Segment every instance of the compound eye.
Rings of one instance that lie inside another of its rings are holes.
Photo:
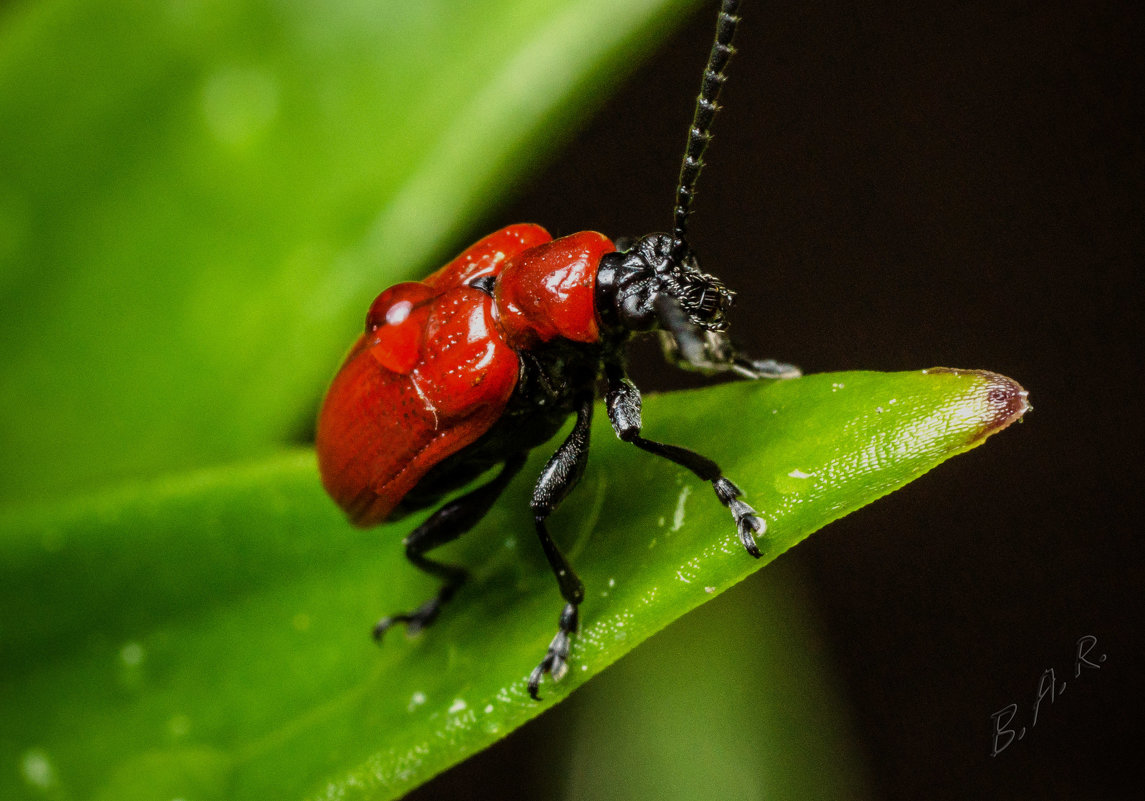
[[[657,319],[653,306],[645,292],[632,291],[622,299],[620,306],[620,314],[624,327],[632,331],[648,331],[655,327]]]

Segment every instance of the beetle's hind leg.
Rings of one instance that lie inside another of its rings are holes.
[[[382,618],[373,628],[373,637],[380,641],[385,633],[396,624],[406,624],[408,634],[414,634],[430,625],[437,617],[442,606],[449,601],[468,578],[468,573],[464,568],[435,561],[424,556],[428,551],[457,539],[483,518],[507,485],[524,464],[525,454],[521,453],[508,459],[501,471],[493,480],[444,505],[404,539],[407,559],[420,570],[443,579],[444,583],[438,593],[415,610]]]

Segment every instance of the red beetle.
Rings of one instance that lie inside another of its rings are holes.
[[[557,681],[566,673],[571,635],[576,631],[585,588],[551,538],[545,521],[580,479],[586,463],[594,401],[602,379],[608,416],[615,432],[624,441],[683,466],[714,487],[717,497],[732,512],[742,544],[754,557],[760,555],[755,538],[766,526],[714,462],[692,451],[641,437],[641,394],[625,374],[624,345],[635,333],[658,331],[668,357],[680,366],[711,373],[729,370],[747,378],[783,378],[799,375],[797,368],[770,360],[756,361],[739,355],[726,335],[726,312],[735,297],[716,278],[701,271],[685,239],[686,225],[738,19],[736,0],[724,0],[688,139],[678,187],[673,234],[650,234],[618,249],[600,233],[584,232],[554,240],[539,225],[515,224],[485,237],[425,280],[394,285],[378,296],[367,313],[366,326],[329,388],[317,424],[317,453],[324,486],[357,526],[371,526],[434,505],[490,468],[503,466],[494,479],[445,503],[403,541],[413,565],[444,580],[439,593],[414,611],[381,619],[373,630],[377,639],[398,622],[412,632],[428,626],[468,576],[463,568],[432,561],[424,554],[472,529],[523,465],[527,451],[550,440],[573,413],[575,426],[542,471],[531,497],[536,531],[565,601],[557,634],[527,683],[534,699],[545,672]]]

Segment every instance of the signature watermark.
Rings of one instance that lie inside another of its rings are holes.
[[[1044,670],[1038,681],[1037,689],[1030,713],[1028,726],[1014,721],[1019,712],[1019,704],[1012,703],[991,714],[992,730],[992,743],[991,756],[995,757],[1016,741],[1024,738],[1029,730],[1036,726],[1046,704],[1052,705],[1058,696],[1062,695],[1067,687],[1067,681],[1063,679],[1059,685],[1055,669],[1051,667]],[[1088,674],[1099,669],[1106,660],[1106,654],[1094,652],[1097,645],[1097,636],[1085,635],[1077,640],[1073,665],[1073,679],[1080,679],[1084,673]]]

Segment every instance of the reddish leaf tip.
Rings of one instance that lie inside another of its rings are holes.
[[[1033,408],[1028,399],[1028,392],[1017,382],[1006,376],[986,370],[971,370],[941,367],[937,367],[922,371],[928,374],[938,374],[942,373],[976,378],[981,383],[976,389],[976,393],[981,393],[984,411],[982,425],[974,439],[980,441],[1005,428],[1015,421],[1020,419]]]

